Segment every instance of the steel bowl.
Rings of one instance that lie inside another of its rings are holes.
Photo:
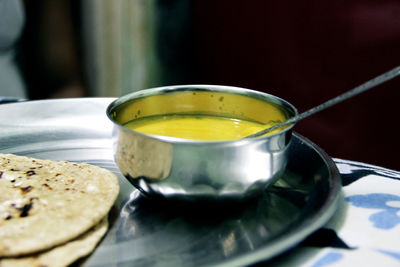
[[[124,126],[129,121],[150,116],[172,114],[204,114],[246,119],[266,123],[271,120],[288,119],[298,114],[294,106],[282,99],[272,95],[248,89],[227,86],[205,85],[182,85],[154,88],[138,91],[121,97],[112,102],[107,109],[107,115],[114,124],[114,154],[116,163],[124,176],[140,191],[149,196],[181,200],[244,200],[258,195],[268,186],[276,181],[284,171],[287,161],[287,151],[291,140],[292,126],[287,127],[274,134],[255,138],[224,141],[201,141],[146,134],[132,130]]]

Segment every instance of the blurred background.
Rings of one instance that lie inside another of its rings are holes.
[[[24,1],[25,24],[18,43],[16,57],[25,83],[27,98],[40,99],[62,97],[78,97],[119,96],[133,91],[156,86],[180,84],[217,84],[244,87],[277,95],[291,102],[301,112],[356,86],[400,64],[400,2],[396,0],[281,1],[263,0],[241,1],[235,0],[58,0]],[[295,127],[295,131],[305,136],[325,150],[330,156],[369,163],[400,171],[397,153],[400,149],[399,132],[397,127],[400,83],[400,77],[301,122]]]

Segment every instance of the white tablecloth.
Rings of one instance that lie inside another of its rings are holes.
[[[400,266],[400,172],[362,163],[338,159],[334,159],[341,174],[343,187],[341,200],[337,211],[327,225],[312,235],[300,245],[288,252],[267,263],[270,266],[310,266],[314,267],[333,266]]]

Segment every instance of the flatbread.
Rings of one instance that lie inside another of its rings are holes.
[[[68,266],[80,258],[90,254],[94,249],[105,233],[108,227],[108,221],[106,217],[97,224],[97,225],[87,232],[75,239],[67,243],[45,251],[41,253],[14,258],[0,258],[0,267],[24,267],[28,266],[33,267],[57,267]]]
[[[108,213],[116,199],[119,191],[118,178],[109,171],[93,165],[72,163],[71,162],[43,160],[8,154],[0,154],[0,257],[9,256],[19,256],[38,252],[66,242],[77,237],[87,231],[101,220]]]

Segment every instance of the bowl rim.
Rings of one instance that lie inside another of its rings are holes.
[[[149,88],[136,91],[120,96],[109,104],[106,110],[106,114],[113,124],[119,128],[142,136],[170,143],[179,143],[197,145],[210,144],[243,143],[247,143],[253,140],[263,140],[291,131],[295,124],[290,125],[284,129],[278,132],[264,136],[231,140],[198,140],[158,135],[144,133],[133,130],[125,126],[120,124],[113,119],[111,115],[114,109],[121,105],[133,100],[166,93],[170,93],[190,91],[195,91],[216,92],[238,94],[262,100],[269,100],[269,101],[282,106],[282,107],[290,112],[292,116],[297,116],[298,114],[296,107],[286,100],[271,94],[251,89],[233,86],[202,84],[190,84],[186,85],[173,85]]]

